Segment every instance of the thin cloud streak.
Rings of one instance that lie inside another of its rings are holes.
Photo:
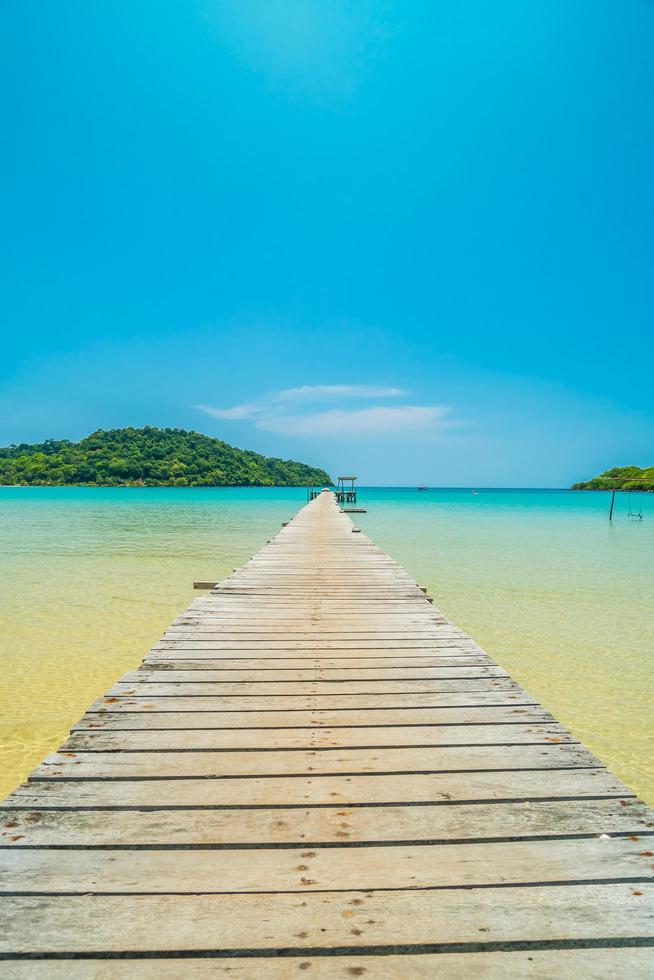
[[[378,398],[399,397],[409,393],[403,389],[391,386],[371,385],[306,385],[285,389],[268,395],[254,402],[224,408],[201,404],[194,406],[199,410],[216,419],[235,421],[253,419],[264,416],[272,416],[284,410],[277,407],[289,402],[328,401],[337,398]]]
[[[223,409],[206,405],[198,404],[196,408],[214,418],[226,420],[242,420],[251,419],[255,417],[263,410],[261,406],[254,404],[245,404]]]
[[[275,395],[274,400],[278,402],[302,400],[313,400],[332,397],[369,398],[401,397],[409,393],[405,390],[397,387],[366,385],[305,385],[282,390]]]
[[[452,425],[445,417],[449,411],[449,406],[418,406],[406,405],[394,407],[379,406],[351,411],[334,409],[302,416],[282,414],[256,420],[255,426],[260,429],[286,435],[330,437],[348,435],[384,436],[392,434],[431,430],[437,431]]]

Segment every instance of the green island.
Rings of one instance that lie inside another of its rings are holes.
[[[39,444],[19,444],[0,449],[0,485],[55,486],[179,486],[183,487],[332,485],[332,480],[324,470],[291,460],[266,457],[254,452],[236,448],[218,439],[196,432],[173,428],[148,427],[96,431],[78,442],[51,439]]]
[[[572,490],[599,490],[654,491],[654,466],[643,468],[636,466],[627,466],[623,467],[615,467],[602,473],[588,481],[576,483],[572,486]]]

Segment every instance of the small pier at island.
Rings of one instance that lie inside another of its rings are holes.
[[[355,476],[339,476],[335,493],[336,502],[342,506],[345,504],[357,504],[357,493],[356,482],[358,478]]]
[[[319,492],[253,558],[182,611],[144,659],[92,705],[61,746],[3,804],[0,814],[0,951],[2,976],[29,979],[210,977],[260,978],[559,977],[651,977],[654,966],[654,813],[467,635],[444,617],[407,572],[354,526],[338,504],[356,503],[356,491]]]
[[[358,476],[339,476],[337,479],[337,485],[334,495],[336,501],[339,505],[341,512],[348,513],[367,513],[366,508],[357,506],[357,490],[356,483]],[[307,487],[307,499],[309,502],[315,499],[322,493],[324,488],[318,488],[310,483]]]
[[[344,513],[366,513],[366,509],[358,506],[357,496],[358,492],[356,486],[357,476],[339,476],[335,496],[336,501]]]

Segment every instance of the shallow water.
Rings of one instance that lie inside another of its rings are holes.
[[[609,494],[556,491],[504,491],[367,489],[360,496],[369,513],[354,517],[363,530],[402,564],[431,593],[442,610],[473,637],[645,799],[654,804],[654,498],[643,494],[645,517],[641,522],[627,518],[628,495],[619,495],[613,526],[607,522]],[[253,554],[306,499],[303,489],[184,489],[0,488],[0,549],[3,571],[0,599],[0,796],[13,789],[49,750],[61,743],[73,722],[119,675],[137,664],[173,618],[193,598],[192,580],[223,577]]]

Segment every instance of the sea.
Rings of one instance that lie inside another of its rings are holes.
[[[460,626],[645,800],[654,805],[654,494],[617,494],[613,522],[609,522],[610,493],[554,490],[363,488],[358,500],[368,513],[352,515],[358,526],[426,588],[444,614]],[[0,797],[11,791],[47,753],[55,749],[87,707],[125,671],[135,667],[171,621],[194,598],[193,580],[222,578],[249,558],[307,501],[304,488],[4,488],[0,488]]]

